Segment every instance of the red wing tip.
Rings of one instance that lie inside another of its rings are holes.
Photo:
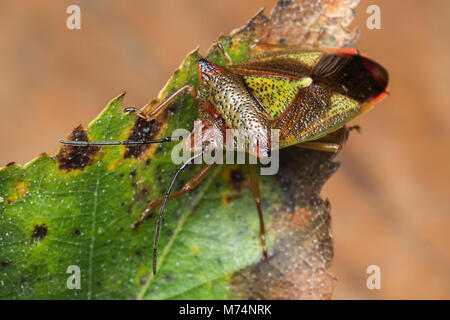
[[[336,49],[326,50],[331,53],[333,52],[336,53],[348,54],[353,55],[360,55],[360,54],[359,50],[352,48],[337,48],[339,49]]]
[[[379,94],[374,98],[370,101],[370,103],[375,104],[380,102],[390,94],[387,90],[388,89],[387,87],[384,91]]]

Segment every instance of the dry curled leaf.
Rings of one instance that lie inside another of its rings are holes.
[[[291,0],[283,0],[278,2],[272,11],[270,17],[266,17],[263,9],[242,28],[233,31],[233,35],[253,39],[257,42],[271,44],[283,44],[291,46],[298,46],[306,48],[324,48],[351,47],[355,45],[359,35],[358,29],[351,30],[348,27],[354,16],[354,9],[360,0],[305,0],[301,1]]]

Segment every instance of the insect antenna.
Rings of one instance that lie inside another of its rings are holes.
[[[163,215],[168,199],[177,177],[192,161],[201,156],[202,156],[206,149],[201,152],[196,154],[185,162],[183,164],[180,168],[178,168],[172,179],[170,184],[165,194],[161,207],[157,224],[154,242],[153,257],[153,274],[156,275],[157,261],[157,247],[159,240]]]
[[[120,145],[129,146],[133,146],[149,144],[158,143],[162,143],[182,140],[186,136],[177,136],[173,137],[166,137],[161,139],[153,140],[131,141],[96,141],[92,142],[88,141],[72,141],[60,140],[59,142],[64,145],[81,146],[113,146]]]

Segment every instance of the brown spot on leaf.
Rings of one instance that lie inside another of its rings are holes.
[[[73,231],[74,235],[79,236],[81,233],[79,229],[76,229]]]
[[[178,103],[170,103],[165,110],[160,113],[156,118],[150,121],[146,121],[145,119],[138,117],[127,140],[128,141],[142,141],[155,140],[159,134],[165,130],[167,126],[167,121],[171,113],[180,108]],[[127,147],[123,158],[132,158],[130,157],[138,158],[145,153],[151,158],[154,152],[159,152],[161,144],[148,144],[144,145]],[[142,110],[147,113],[152,111],[159,105],[161,101],[157,99],[153,99],[150,103],[145,106]],[[150,165],[150,160],[146,161],[146,165]],[[150,149],[150,151],[146,150]]]
[[[48,232],[48,228],[45,223],[41,225],[35,225],[34,228],[33,232],[31,236],[31,240],[30,243],[32,244],[41,241],[46,236]]]
[[[96,154],[100,149],[99,147],[91,146],[74,146],[64,145],[56,156],[59,164],[59,169],[64,170],[71,171],[77,169],[83,169],[89,165],[93,163],[93,159]],[[68,138],[68,140],[73,141],[89,141],[88,137],[86,132],[80,124],[79,126],[75,128]]]
[[[5,166],[8,167],[12,166],[16,163],[14,162],[10,162]]]
[[[232,201],[235,197],[231,195],[226,195],[224,199],[225,204],[228,204],[232,202]]]
[[[233,190],[234,189],[237,193],[241,193],[242,187],[245,181],[245,178],[242,172],[238,169],[234,169],[230,171],[230,184]]]
[[[138,117],[127,140],[128,141],[144,141],[153,140],[159,132],[161,127],[162,123],[156,120],[148,121],[142,118]],[[144,144],[146,145],[132,146],[126,147],[126,150],[124,154],[124,158],[138,158],[142,154],[150,147],[150,144]]]
[[[150,200],[148,198],[149,190],[146,188],[144,187],[135,191],[134,196],[133,198],[134,202],[142,202],[146,203]]]
[[[0,262],[0,266],[3,268],[5,268],[11,265],[12,263],[12,262],[7,260],[3,260]]]

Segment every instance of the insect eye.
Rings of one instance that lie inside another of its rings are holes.
[[[204,59],[199,59],[198,64],[198,70],[200,75],[202,79],[208,81],[214,77],[214,76],[218,76],[220,72],[219,73],[218,67],[214,64]]]

